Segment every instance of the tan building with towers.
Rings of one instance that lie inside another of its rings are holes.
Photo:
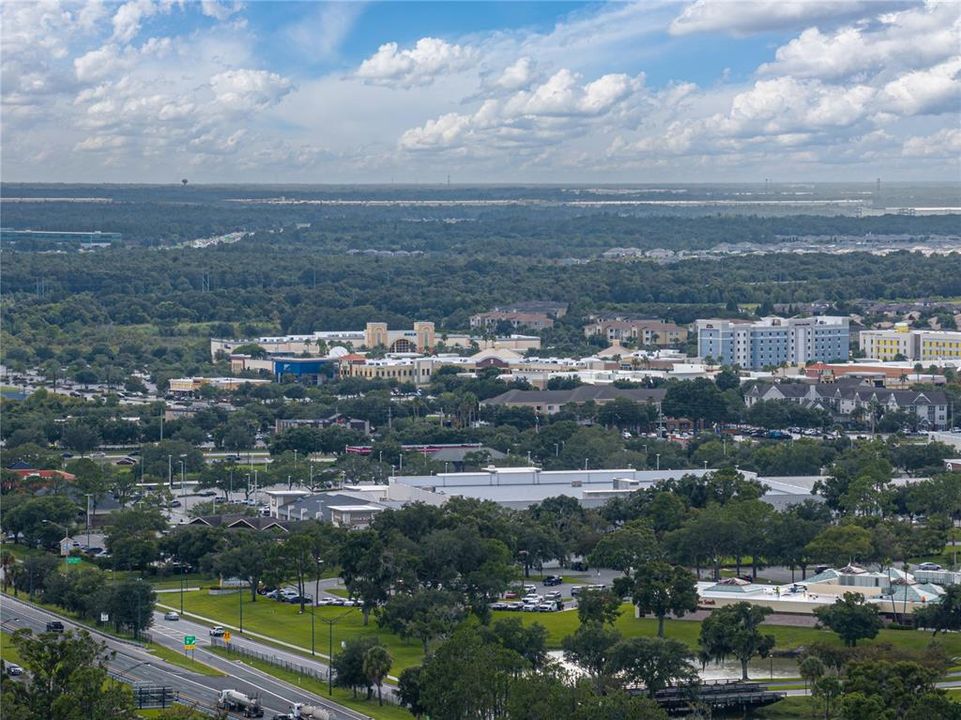
[[[414,323],[412,330],[389,330],[387,323],[379,322],[367,323],[364,336],[364,346],[369,349],[381,346],[391,353],[426,353],[432,351],[436,345],[435,327],[433,322],[420,321]]]

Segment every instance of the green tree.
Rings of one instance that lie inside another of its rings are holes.
[[[621,613],[620,609],[621,601],[619,595],[608,590],[592,590],[584,588],[578,598],[577,607],[578,618],[581,624],[590,623],[613,625]]]
[[[224,577],[237,577],[248,582],[252,602],[256,602],[258,597],[256,590],[262,578],[277,567],[273,550],[277,541],[271,536],[248,530],[235,530],[226,535],[226,547],[210,555],[208,560],[209,566],[214,572]]]
[[[683,566],[672,566],[666,562],[656,561],[643,565],[636,570],[630,594],[632,601],[642,615],[649,613],[654,614],[658,621],[658,637],[664,637],[664,618],[670,613],[678,617],[696,610],[698,598],[695,577]]]
[[[565,657],[568,661],[576,664],[590,676],[595,687],[600,691],[605,685],[612,649],[620,641],[620,635],[614,630],[595,622],[580,625],[573,634],[565,637],[562,642]]]
[[[695,683],[699,677],[690,662],[695,657],[683,642],[671,639],[641,637],[623,640],[614,645],[609,654],[607,672],[611,676],[617,676],[627,685],[643,684],[647,691],[649,697],[653,698],[656,692],[676,683]]]
[[[837,599],[833,605],[818,607],[814,612],[819,621],[831,629],[850,647],[854,647],[859,639],[876,637],[883,624],[876,605],[867,603],[863,595],[859,593],[851,593],[845,592],[842,598]]]
[[[373,682],[365,671],[365,659],[368,651],[375,647],[382,647],[380,639],[370,636],[366,636],[346,641],[343,650],[335,655],[332,662],[332,667],[334,671],[334,683],[340,687],[350,688],[356,698],[356,688],[361,687],[366,689],[368,700],[372,694]]]
[[[462,596],[458,593],[443,590],[429,589],[419,589],[412,594],[402,593],[394,595],[378,612],[377,624],[390,630],[404,639],[415,638],[421,642],[425,656],[428,651],[429,643],[436,638],[448,636],[465,615]]]
[[[374,645],[366,650],[363,657],[363,671],[368,683],[376,686],[378,695],[378,701],[379,705],[383,705],[382,696],[382,688],[383,682],[390,670],[392,663],[392,657],[384,645]]]
[[[841,525],[828,527],[821,531],[805,548],[806,554],[813,559],[840,567],[850,562],[868,558],[872,551],[871,532],[857,525]]]
[[[926,605],[914,611],[915,624],[919,627],[932,629],[932,634],[936,636],[938,632],[961,630],[961,585],[950,585],[945,588],[939,602]]]
[[[421,718],[426,712],[426,707],[422,704],[423,684],[423,671],[422,666],[413,666],[403,670],[398,678],[398,695],[400,704],[408,709],[415,718]]]
[[[101,440],[100,434],[95,426],[88,422],[80,420],[75,420],[66,424],[63,429],[61,435],[61,440],[64,446],[81,454],[82,456],[94,449],[100,444]]]
[[[108,652],[105,644],[94,641],[86,631],[68,631],[62,635],[44,634],[35,637],[30,630],[21,629],[14,633],[12,640],[26,673],[16,682],[5,681],[2,685],[2,701],[5,716],[22,720],[85,720],[92,717],[101,720],[129,720],[134,717],[135,708],[131,691],[126,685],[112,681],[107,673],[108,661],[113,654]]]
[[[719,662],[729,656],[736,657],[740,661],[743,681],[748,679],[748,661],[755,656],[766,657],[775,644],[774,635],[763,635],[760,631],[760,626],[766,616],[773,612],[771,608],[753,605],[747,602],[738,602],[715,610],[702,623],[699,641],[702,661],[714,660]]]

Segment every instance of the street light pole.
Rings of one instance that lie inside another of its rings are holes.
[[[329,631],[328,668],[328,695],[332,695],[332,681],[333,643],[333,626],[352,612],[352,609],[340,615],[332,618],[319,618],[320,622],[327,623]]]
[[[243,634],[243,604],[244,588],[241,586],[239,589],[239,595],[240,599],[239,606],[239,632]]]

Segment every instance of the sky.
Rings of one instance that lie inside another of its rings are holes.
[[[646,0],[642,2],[282,2],[218,0],[132,0],[122,3],[7,0],[0,5],[1,178],[9,182],[166,182],[433,183],[609,182],[613,183],[789,181],[961,180],[961,2],[880,0]]]

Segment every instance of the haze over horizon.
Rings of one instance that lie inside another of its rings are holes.
[[[443,184],[449,175],[454,184],[760,182],[765,178],[783,182],[956,181],[961,177],[961,94],[961,6],[953,2],[852,1],[577,3],[302,3],[133,0],[125,3],[13,2],[2,4],[3,181],[8,182],[171,183],[184,176],[194,183]]]

